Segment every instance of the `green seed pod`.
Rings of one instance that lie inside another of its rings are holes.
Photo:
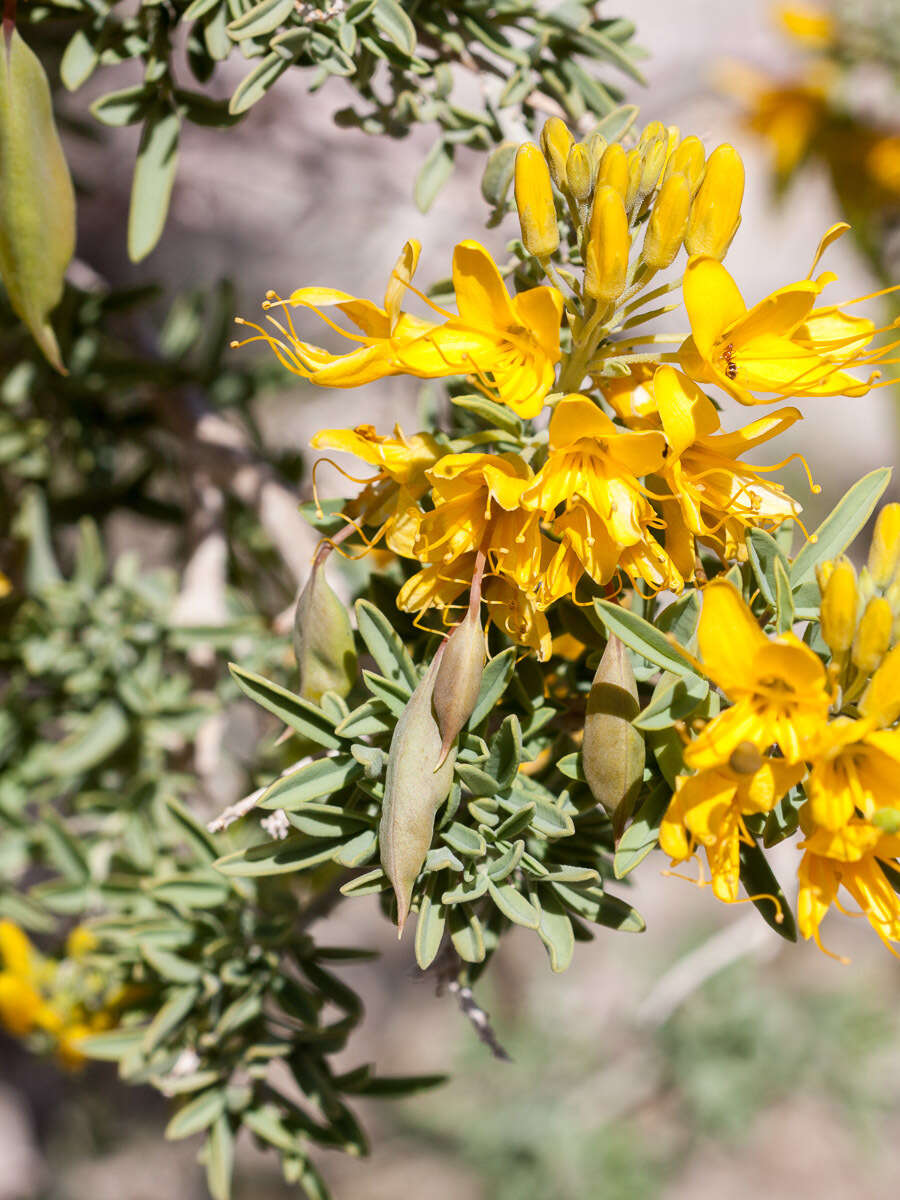
[[[293,641],[300,678],[299,695],[317,704],[324,692],[332,691],[344,697],[351,690],[357,674],[357,659],[353,633],[346,608],[329,585],[325,576],[324,560],[317,557],[298,599],[295,614]]]
[[[484,634],[478,613],[470,609],[463,620],[452,632],[447,640],[434,686],[433,705],[442,737],[440,756],[435,770],[442,766],[454,741],[474,710],[481,687],[485,655],[484,646]]]
[[[0,273],[14,311],[24,320],[48,361],[65,374],[56,338],[48,317],[61,298],[65,272],[75,250],[75,201],[72,183],[54,122],[50,89],[40,62],[14,28],[10,36],[5,29],[0,41]]]
[[[613,822],[614,834],[618,837],[634,808],[642,782],[645,758],[645,745],[642,735],[631,723],[639,711],[637,688],[628,652],[620,639],[611,634],[596,672],[587,703],[582,751],[584,773],[595,800],[608,814]]]
[[[382,814],[379,830],[380,862],[396,894],[398,933],[401,937],[409,913],[412,890],[431,844],[436,813],[450,792],[456,755],[455,749],[451,750],[438,770],[434,770],[441,752],[441,733],[433,711],[433,693],[446,642],[438,650],[428,671],[413,693],[395,727],[388,756]]]

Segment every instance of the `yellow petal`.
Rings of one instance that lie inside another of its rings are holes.
[[[698,646],[704,664],[711,676],[727,692],[734,682],[746,684],[752,676],[756,654],[769,643],[749,609],[733,585],[724,580],[714,580],[703,589],[703,602],[698,631]]]
[[[685,271],[682,285],[685,307],[690,321],[694,344],[701,357],[707,361],[711,359],[714,347],[724,329],[740,319],[746,312],[746,306],[734,280],[720,262],[710,257],[700,256],[691,259]]]
[[[488,251],[478,242],[470,239],[459,243],[454,249],[452,273],[460,319],[478,330],[506,330],[516,324],[515,315],[511,300],[498,269]]]
[[[699,438],[714,433],[719,427],[719,417],[713,404],[697,386],[685,375],[666,364],[658,369],[653,379],[653,391],[667,441],[674,455],[678,457]]]

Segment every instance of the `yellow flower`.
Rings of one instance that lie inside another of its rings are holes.
[[[508,635],[512,640],[534,650],[540,661],[545,661],[551,656],[552,640],[547,618],[536,605],[532,597],[515,586],[508,578],[492,577],[485,582],[484,597],[490,621]]]
[[[805,769],[803,764],[789,764],[779,759],[760,759],[759,768],[753,772],[736,771],[727,763],[690,775],[680,775],[676,781],[676,791],[661,824],[659,839],[661,849],[676,863],[692,857],[698,844],[705,849],[712,879],[713,892],[722,902],[733,903],[738,899],[740,865],[739,858],[741,841],[752,842],[744,824],[744,816],[769,812],[802,776]]]
[[[523,417],[536,416],[552,386],[559,357],[559,331],[563,299],[554,287],[536,287],[511,298],[489,252],[472,240],[457,244],[453,258],[453,280],[459,315],[437,310],[447,318],[441,325],[401,311],[402,291],[409,290],[420,250],[417,242],[407,242],[385,292],[384,308],[334,289],[318,287],[298,289],[285,301],[270,293],[264,308],[284,307],[286,327],[269,315],[279,337],[250,322],[240,321],[258,332],[238,346],[264,339],[285,367],[320,386],[350,388],[389,376],[405,374],[420,378],[440,378],[455,375],[474,375],[477,381]],[[329,325],[360,345],[348,354],[336,355],[298,338],[290,314],[290,308],[308,308],[318,313]],[[326,308],[337,308],[361,333],[348,333],[324,314]]]
[[[826,48],[833,42],[835,33],[835,23],[833,17],[822,8],[810,5],[797,4],[780,6],[777,12],[778,19],[784,31],[803,45],[811,48],[822,49]]]
[[[620,567],[632,578],[645,579],[655,590],[666,586],[679,591],[684,583],[672,562],[650,532],[651,525],[661,526],[637,478],[657,470],[663,463],[666,441],[659,431],[623,431],[587,397],[575,394],[563,397],[557,404],[549,425],[549,457],[535,479],[523,492],[522,503],[553,519],[552,530],[561,539],[558,555],[570,561],[573,554],[596,583],[606,584]],[[558,561],[553,574],[560,573]]]
[[[836,307],[814,308],[815,301],[825,285],[837,277],[827,273],[814,280],[810,278],[782,287],[748,310],[737,287],[727,270],[717,260],[703,256],[690,259],[683,281],[683,296],[692,331],[678,353],[683,371],[700,383],[715,383],[741,403],[748,405],[770,402],[753,395],[757,392],[794,396],[864,395],[878,376],[878,371],[863,381],[847,373],[846,367],[871,365],[880,360],[891,346],[865,353],[877,331],[872,320],[851,316]],[[819,247],[813,269],[826,248],[849,227],[839,224],[828,230]]]
[[[727,580],[713,580],[705,587],[697,638],[704,672],[725,694],[733,704],[708,724],[684,752],[685,764],[700,771],[726,762],[739,744],[749,742],[761,751],[775,743],[789,764],[803,760],[804,746],[825,724],[830,702],[824,666],[814,652],[790,632],[769,641],[739,594]]]
[[[785,493],[781,485],[763,480],[758,469],[738,461],[740,455],[781,433],[802,416],[796,408],[784,408],[731,433],[720,432],[720,417],[714,405],[692,381],[669,365],[658,368],[650,386],[669,449],[660,475],[676,498],[661,505],[667,528],[666,547],[684,577],[692,577],[694,569],[694,537],[712,545],[724,560],[745,558],[744,529],[755,526],[774,528],[801,511],[800,505]]]
[[[805,852],[798,869],[798,925],[804,938],[815,940],[820,949],[829,954],[821,943],[820,926],[831,904],[835,904],[839,887],[843,886],[854,899],[885,945],[900,940],[900,899],[885,874],[883,864],[893,865],[900,851],[900,837],[885,833],[863,820],[855,819],[835,832],[825,828],[813,828],[805,805],[800,814],[801,824],[807,836],[800,846]]]
[[[852,821],[857,813],[870,820],[879,809],[898,807],[897,781],[900,776],[900,731],[874,731],[870,722],[838,716],[819,736],[811,753],[812,769],[805,786],[810,819],[818,827],[835,833]]]
[[[34,1029],[44,1004],[40,994],[29,980],[7,970],[0,970],[0,1023],[14,1036],[25,1036]]]
[[[410,556],[417,526],[415,521],[416,503],[429,489],[426,472],[441,456],[442,450],[435,438],[423,432],[407,438],[397,425],[393,437],[378,434],[372,425],[361,425],[351,429],[328,429],[319,431],[309,442],[314,449],[333,449],[353,454],[379,470],[359,495],[347,505],[347,517],[378,527],[373,543],[383,535],[390,549],[398,554]]]

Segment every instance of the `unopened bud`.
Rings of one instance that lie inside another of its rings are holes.
[[[628,173],[627,177],[626,192],[624,197],[625,207],[628,212],[632,211],[639,197],[641,178],[643,166],[642,154],[640,148],[635,148],[627,153],[626,160]]]
[[[617,837],[633,811],[641,787],[645,760],[645,745],[642,735],[631,723],[639,710],[637,688],[628,651],[619,639],[611,635],[596,671],[587,703],[582,751],[584,773],[594,799],[610,816]]]
[[[853,664],[864,674],[869,674],[879,666],[889,647],[894,615],[887,600],[879,596],[874,596],[868,601],[853,642],[851,656]]]
[[[826,560],[819,563],[815,566],[815,572],[820,591],[820,595],[824,595],[825,589],[829,581],[834,570],[835,564],[833,560]]]
[[[447,643],[443,643],[427,672],[411,696],[396,725],[388,754],[379,838],[380,862],[396,894],[398,932],[402,934],[410,909],[413,888],[431,844],[436,814],[450,792],[456,755],[455,748],[450,752],[439,769],[435,770],[441,751],[441,735],[433,710],[433,692],[443,653]]]
[[[346,608],[326,581],[323,558],[317,558],[297,601],[293,635],[294,646],[300,678],[299,696],[317,703],[327,690],[344,697],[351,690],[357,674],[357,658],[353,633]]]
[[[823,591],[820,613],[821,632],[824,640],[834,654],[845,653],[851,646],[856,629],[858,606],[858,594],[856,573],[850,560],[843,559],[833,565]]]
[[[442,765],[452,745],[474,710],[481,687],[485,654],[483,629],[478,614],[470,609],[461,623],[457,625],[447,640],[434,687],[433,703],[442,739],[438,766]]]
[[[592,168],[593,178],[596,179],[597,173],[601,159],[606,150],[608,143],[606,138],[600,132],[595,132],[590,134],[584,143],[590,157]]]
[[[624,200],[628,190],[629,169],[626,152],[620,143],[615,142],[608,145],[602,156],[598,167],[595,187],[598,189],[604,186],[608,186],[614,188]]]
[[[702,143],[699,138],[691,135],[679,143],[672,151],[667,162],[665,173],[665,179],[676,173],[683,174],[687,180],[693,196],[699,186],[703,175],[705,164],[705,151]]]
[[[649,219],[642,249],[642,260],[653,270],[662,270],[671,265],[681,247],[689,218],[691,202],[690,187],[682,174],[674,174],[665,181],[657,197]]]
[[[642,131],[638,141],[638,146],[643,147],[667,135],[666,127],[661,121],[656,120],[649,123]]]
[[[666,128],[666,164],[668,162],[676,148],[679,144],[681,139],[680,131],[679,127],[673,125]]]
[[[736,774],[745,775],[755,775],[763,765],[763,757],[757,747],[749,741],[745,741],[738,744],[732,752],[729,758],[729,766]]]
[[[614,187],[604,185],[595,190],[592,206],[587,239],[584,284],[585,295],[608,305],[613,303],[625,289],[630,248],[629,226],[622,197]]]
[[[591,192],[593,172],[590,156],[585,146],[579,143],[574,143],[571,147],[567,158],[566,175],[568,189],[574,200],[580,204],[584,204],[589,200]]]
[[[540,138],[541,148],[548,164],[554,182],[561,191],[566,187],[566,166],[569,150],[574,141],[574,137],[561,119],[552,116],[543,126]]]
[[[900,560],[900,503],[891,503],[882,508],[876,521],[868,557],[868,568],[876,587],[885,588],[892,580]]]
[[[745,175],[742,161],[736,150],[727,143],[717,148],[709,158],[704,177],[693,203],[685,244],[690,255],[708,255],[719,260],[723,258],[740,224]]]
[[[523,243],[528,251],[540,259],[548,258],[559,246],[559,232],[549,170],[546,161],[537,146],[532,143],[524,143],[517,151],[515,166],[515,203],[518,211]]]
[[[657,140],[649,144],[644,151],[639,189],[639,199],[640,203],[653,191],[660,179],[667,155],[667,142],[663,134]]]
[[[871,680],[859,703],[860,714],[883,727],[891,726],[900,715],[900,645],[896,645],[884,658]]]

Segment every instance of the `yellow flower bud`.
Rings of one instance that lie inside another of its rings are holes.
[[[595,179],[599,166],[600,162],[607,148],[607,140],[600,132],[594,132],[588,137],[584,143],[589,155],[591,161],[593,174]]]
[[[566,169],[566,176],[568,189],[574,200],[580,204],[584,204],[589,200],[591,192],[593,171],[590,156],[585,146],[579,143],[575,143],[571,147],[567,158]]]
[[[639,147],[628,152],[626,159],[627,165],[627,177],[626,192],[624,197],[626,210],[631,213],[639,198],[640,188],[643,166],[643,159]]]
[[[844,653],[850,648],[856,629],[858,598],[856,574],[852,564],[845,559],[834,564],[823,590],[820,617],[822,637],[834,654]]]
[[[523,243],[528,251],[540,259],[548,258],[559,246],[559,232],[549,170],[544,158],[537,146],[532,143],[524,143],[517,152],[515,164],[515,203],[518,211]]]
[[[676,148],[679,144],[681,136],[679,127],[673,125],[667,127],[665,131],[666,137],[666,164],[668,162]]]
[[[883,588],[889,584],[894,575],[900,560],[900,503],[891,503],[882,508],[876,521],[868,557],[868,567],[876,587]]]
[[[540,135],[541,148],[548,164],[554,183],[562,190],[566,185],[566,164],[569,151],[574,141],[574,137],[561,119],[552,116],[544,125]]]
[[[671,265],[681,247],[689,218],[691,203],[690,185],[682,174],[674,174],[665,181],[657,197],[649,219],[642,249],[642,260],[653,270],[662,270]]]
[[[683,174],[690,185],[692,194],[697,190],[703,175],[705,164],[705,151],[702,143],[699,138],[691,135],[679,143],[672,152],[666,166],[665,179],[676,173]]]
[[[739,226],[745,176],[743,164],[737,152],[732,146],[725,144],[718,147],[709,158],[704,177],[693,203],[685,244],[690,255],[708,255],[719,260],[723,258]]]
[[[640,194],[640,201],[650,194],[659,181],[664,167],[668,150],[666,137],[662,134],[656,141],[648,145],[644,152],[639,190]]]
[[[615,301],[625,289],[630,247],[629,225],[622,197],[616,189],[608,185],[597,186],[592,204],[586,251],[584,290],[586,295],[608,305]]]
[[[667,137],[667,129],[661,121],[657,120],[649,123],[643,130],[639,138],[638,145],[643,147],[657,140],[661,137]]]
[[[866,675],[873,672],[881,662],[889,647],[893,623],[893,614],[887,600],[879,596],[874,596],[869,601],[864,612],[853,643],[851,657],[855,666]]]
[[[629,169],[626,152],[620,143],[611,143],[606,149],[601,157],[597,173],[596,184],[597,189],[606,186],[613,187],[624,200],[628,190]]]
[[[820,591],[820,595],[824,595],[825,589],[829,581],[834,570],[835,564],[832,560],[826,560],[816,565],[815,572]]]
[[[66,942],[66,955],[71,958],[80,959],[96,949],[99,943],[96,935],[90,929],[83,925],[77,925],[69,932]]]

